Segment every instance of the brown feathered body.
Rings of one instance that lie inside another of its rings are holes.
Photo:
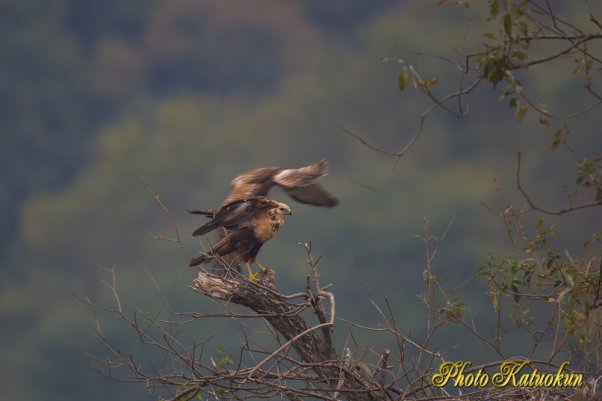
[[[254,196],[246,199],[238,200],[226,204],[214,212],[196,212],[209,216],[211,220],[193,232],[193,236],[200,236],[219,228],[223,228],[218,243],[212,246],[210,250],[191,260],[188,266],[196,266],[217,258],[232,267],[237,266],[241,263],[252,263],[263,245],[272,238],[284,223],[285,218],[291,214],[290,208],[285,204],[263,196]]]

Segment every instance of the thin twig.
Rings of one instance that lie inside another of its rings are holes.
[[[602,201],[597,201],[583,204],[563,209],[557,210],[551,210],[540,207],[535,204],[531,199],[522,186],[520,178],[521,168],[521,164],[522,152],[518,151],[517,156],[516,184],[516,185],[530,207],[535,210],[545,214],[554,215],[560,215],[578,210],[602,205]]]

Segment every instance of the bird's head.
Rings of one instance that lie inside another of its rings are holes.
[[[274,210],[276,214],[285,216],[292,215],[292,213],[290,207],[284,203],[282,203],[278,202],[278,205]]]

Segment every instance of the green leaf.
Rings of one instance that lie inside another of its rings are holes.
[[[524,106],[525,105],[521,105],[517,107],[516,116],[516,117],[519,122],[522,121],[528,110],[528,107]]]
[[[523,52],[519,50],[513,50],[511,54],[512,57],[518,60],[522,61],[526,59],[526,54]]]
[[[406,71],[402,71],[403,72],[399,75],[398,84],[400,89],[402,92],[405,88],[409,79],[409,77]]]
[[[506,56],[502,56],[499,58],[493,58],[487,60],[481,64],[481,68],[483,73],[483,77],[493,83],[494,87],[506,76],[507,60]]]
[[[549,146],[551,150],[555,150],[564,140],[570,133],[570,131],[566,125],[562,125],[564,126],[555,132],[552,140]]]
[[[499,0],[494,0],[491,2],[490,11],[490,19],[492,19],[496,17],[499,12],[500,7]]]
[[[425,82],[425,87],[428,89],[437,83],[438,83],[438,77],[435,76],[435,77],[430,78],[429,80]]]
[[[218,358],[213,358],[213,361],[216,367],[223,369],[235,362],[227,355],[222,356],[224,357]]]
[[[513,298],[516,303],[519,303],[521,299],[521,295],[518,288],[515,284],[512,284],[511,289],[512,287],[513,294]]]
[[[503,21],[505,34],[508,36],[511,36],[512,26],[512,18],[510,14],[505,14],[504,17]]]

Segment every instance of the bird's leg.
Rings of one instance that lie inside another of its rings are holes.
[[[257,274],[253,273],[252,274],[251,266],[251,262],[247,260],[246,265],[248,272],[250,281],[258,281],[258,279]]]
[[[263,272],[265,273],[268,269],[263,266],[262,264],[257,261],[255,261],[256,264],[262,271]]]
[[[265,267],[257,261],[255,261],[255,262],[259,268],[260,267],[262,273],[265,275],[269,274],[273,276],[275,275],[275,271],[273,269],[269,269]]]

